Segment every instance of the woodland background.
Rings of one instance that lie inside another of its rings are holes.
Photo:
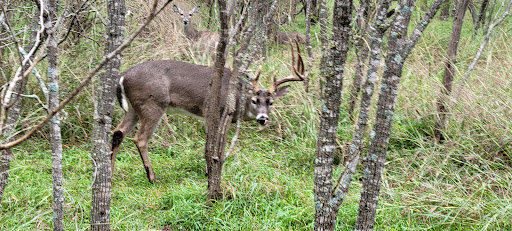
[[[512,229],[512,72],[512,20],[508,18],[494,30],[490,41],[469,77],[463,81],[463,75],[473,59],[485,36],[487,22],[477,30],[469,9],[464,20],[455,69],[454,93],[450,97],[451,107],[442,142],[436,142],[437,101],[441,93],[444,63],[451,34],[453,18],[440,19],[439,14],[432,21],[404,65],[382,181],[375,230],[503,230]],[[319,99],[322,80],[319,69],[321,53],[319,25],[315,24],[310,27],[314,60],[306,59],[310,80],[309,91],[305,91],[302,83],[293,84],[288,96],[276,101],[272,121],[266,128],[250,122],[243,122],[234,154],[225,162],[221,185],[223,198],[210,207],[205,205],[206,185],[204,152],[205,134],[203,123],[188,117],[173,115],[163,120],[151,141],[150,157],[157,176],[156,184],[149,184],[133,142],[124,142],[116,162],[116,170],[112,178],[111,228],[115,230],[177,229],[194,230],[311,230],[314,224],[315,210],[313,188],[315,150],[321,104]],[[50,146],[49,126],[45,126],[26,142],[14,148],[8,182],[0,206],[0,230],[40,230],[52,228],[52,158]],[[61,113],[63,147],[64,229],[88,230],[91,207],[92,170],[90,139],[93,121],[96,84],[90,84]],[[103,57],[107,4],[97,1],[77,1],[73,3],[75,12],[62,23],[72,28],[59,46],[60,95],[68,95]],[[195,55],[189,51],[179,16],[168,6],[134,41],[123,53],[121,71],[146,60],[173,59],[213,66],[213,55]],[[348,113],[348,103],[357,61],[351,44],[346,64],[338,131],[336,163],[345,163],[355,125]],[[4,10],[11,10],[10,23],[24,48],[30,43],[29,28],[37,9],[32,1],[2,1]],[[339,211],[336,228],[340,230],[353,230],[357,215],[363,172],[357,169],[351,189]],[[282,75],[289,73],[289,46],[268,43],[266,57],[250,67],[263,66],[263,72],[269,77],[276,69]],[[292,18],[287,16],[300,10],[300,1],[280,1],[276,21],[287,21],[278,27],[282,31],[305,32],[305,20],[303,12]],[[17,69],[18,57],[5,31],[0,31],[0,85],[4,85]],[[17,131],[20,135],[48,114],[36,98],[32,97],[24,100],[22,119],[18,122]],[[197,28],[217,30],[217,16],[209,17],[211,1],[172,1],[185,10],[201,4],[201,12],[192,19]],[[149,3],[138,1],[126,1],[127,14],[125,34],[131,34],[144,20],[150,9]],[[26,94],[45,100],[37,78],[30,78]],[[431,1],[418,1],[411,20],[416,23],[422,15],[422,4],[428,5]],[[116,102],[113,124],[119,124],[123,112]],[[47,61],[43,60],[37,67],[43,79],[47,77]],[[498,9],[501,1],[490,1],[489,9]],[[488,21],[499,11],[488,10]],[[331,17],[333,1],[327,1],[328,11]],[[479,0],[472,2],[478,11],[482,5]],[[335,168],[335,177],[342,173],[342,168]],[[302,46],[303,56],[307,56],[306,47]]]

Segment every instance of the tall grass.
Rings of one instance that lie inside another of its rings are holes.
[[[399,95],[377,215],[377,230],[512,230],[512,129],[512,84],[510,76],[512,72],[512,48],[509,43],[512,25],[510,21],[498,29],[483,57],[462,89],[460,96],[452,98],[454,103],[446,133],[447,141],[437,145],[432,138],[437,98],[440,91],[443,59],[448,41],[451,23],[434,21],[406,63]],[[206,187],[204,152],[204,129],[201,122],[181,116],[170,115],[168,125],[163,121],[151,141],[150,157],[157,176],[156,184],[148,183],[136,148],[130,135],[122,145],[116,163],[112,187],[112,229],[117,230],[140,230],[169,228],[175,230],[312,230],[314,217],[313,196],[313,175],[319,85],[317,64],[313,62],[311,92],[305,92],[301,83],[293,83],[288,96],[277,100],[270,124],[264,128],[253,123],[243,123],[239,140],[233,155],[225,162],[222,181],[223,199],[211,207],[205,207]],[[43,230],[52,228],[51,191],[51,157],[45,129],[37,136],[15,149],[9,181],[0,209],[0,230]],[[65,153],[64,157],[65,217],[66,229],[87,230],[89,223],[92,172],[87,139],[93,113],[92,96],[95,88],[91,85],[65,111],[64,122]],[[179,20],[169,7],[123,56],[123,70],[147,59],[179,59],[208,65],[207,59],[195,59],[181,49],[185,45]],[[102,44],[84,38],[80,44],[61,51],[62,91],[70,91],[101,56]],[[483,38],[481,34],[472,37],[471,23],[469,18],[464,25],[457,65],[456,85]],[[355,222],[359,198],[359,173],[345,203],[339,211],[338,230],[351,230]],[[266,75],[278,69],[279,75],[288,75],[290,58],[287,46],[269,48],[268,58],[262,62]],[[353,127],[343,108],[339,135],[340,153],[350,141]],[[134,14],[127,19],[129,32],[147,10],[138,2],[129,1],[129,8]],[[348,93],[355,58],[350,54],[343,91]],[[45,113],[27,107],[27,125]],[[96,24],[89,37],[101,42],[102,28]],[[122,118],[122,110],[116,106],[114,124]],[[193,7],[188,1],[177,1],[182,8]],[[30,83],[31,92],[39,94],[36,83]],[[208,15],[204,7],[197,17]],[[285,27],[303,32],[304,27]],[[319,57],[321,52],[317,47],[314,54]],[[263,79],[264,84],[269,84],[271,79]]]

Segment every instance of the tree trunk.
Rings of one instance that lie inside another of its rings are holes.
[[[468,8],[470,12],[472,17],[473,25],[476,26],[478,20],[478,16],[477,13],[478,13],[474,4],[474,1],[473,0],[469,0],[468,4]]]
[[[348,192],[352,179],[358,164],[365,136],[367,132],[371,105],[374,92],[374,86],[377,80],[377,74],[381,62],[383,37],[386,30],[385,21],[386,23],[387,13],[390,3],[389,1],[382,1],[380,2],[377,14],[377,19],[374,26],[367,28],[371,28],[371,32],[370,49],[370,55],[367,76],[362,94],[358,119],[353,136],[351,145],[349,150],[348,163],[343,173],[338,181],[339,187],[338,192],[340,198],[345,197]]]
[[[358,34],[358,38],[354,40],[355,46],[355,51],[357,59],[356,69],[354,74],[353,83],[350,93],[348,114],[349,113],[350,120],[354,121],[355,114],[354,114],[356,102],[357,102],[359,97],[362,81],[365,71],[365,64],[369,54],[369,48],[366,42],[367,38],[369,21],[369,6],[370,2],[368,0],[364,0],[360,2],[359,8],[356,12],[356,22]],[[382,34],[379,39],[382,40]],[[374,40],[371,40],[372,43]]]
[[[306,12],[306,40],[308,56],[311,59],[313,59],[313,56],[311,42],[311,30],[310,32],[311,24],[311,16],[312,4],[312,0],[306,0],[306,4],[305,8]]]
[[[54,217],[53,215],[54,230],[64,230],[63,217],[64,212],[63,209],[64,198],[63,193],[62,151],[62,144],[60,122],[60,115],[58,112],[50,121],[50,141],[52,149],[52,168],[53,204]],[[59,77],[58,62],[58,56],[57,39],[53,30],[57,18],[58,6],[55,0],[48,0],[48,17],[46,23],[48,44],[47,48],[48,70],[49,106],[49,110],[54,110],[59,104],[59,88],[58,81]]]
[[[441,20],[446,20],[448,19],[450,15],[450,11],[451,1],[447,1],[449,2],[446,2],[446,4],[444,4],[442,8],[439,16]]]
[[[208,203],[213,202],[222,196],[220,187],[222,168],[224,160],[223,156],[224,150],[224,144],[221,139],[228,134],[219,134],[221,121],[220,101],[221,100],[221,83],[224,72],[226,59],[225,54],[228,41],[228,14],[226,11],[226,0],[218,0],[220,24],[221,22],[220,40],[217,46],[214,72],[210,84],[206,109],[206,117],[208,129],[205,150],[205,157],[207,165],[208,185]]]
[[[110,213],[111,191],[111,166],[110,162],[111,148],[109,141],[109,135],[111,130],[113,109],[114,105],[114,96],[117,78],[118,78],[121,59],[121,55],[117,54],[107,65],[104,73],[99,80],[97,91],[92,139],[92,144],[91,157],[93,161],[93,175],[91,215],[91,230],[110,230]],[[107,3],[108,15],[110,24],[108,25],[106,30],[108,38],[105,47],[105,55],[113,51],[122,43],[124,30],[125,18],[125,4],[124,0],[109,0]]]
[[[469,0],[459,0],[454,18],[451,37],[449,45],[447,52],[447,57],[444,63],[445,68],[443,78],[443,86],[441,90],[441,94],[437,102],[437,106],[438,118],[435,125],[434,134],[436,141],[441,141],[445,139],[443,134],[445,131],[447,115],[449,111],[448,104],[449,106],[449,97],[451,93],[454,76],[456,59],[458,46],[460,39],[462,27],[463,22],[466,9],[468,5]]]
[[[318,1],[319,7],[319,16],[318,20],[320,25],[320,32],[321,50],[324,51],[328,51],[328,38],[327,25],[328,15],[327,11],[326,0],[320,0]],[[323,65],[328,57],[327,55],[322,55],[320,63],[321,66],[325,66]]]
[[[332,179],[334,155],[336,151],[336,137],[339,118],[339,111],[341,100],[341,93],[344,69],[348,48],[349,37],[351,29],[350,24],[351,20],[352,0],[336,0],[333,12],[333,29],[331,38],[333,42],[329,50],[324,50],[324,62],[321,67],[322,76],[325,76],[325,85],[322,94],[322,100],[323,104],[321,112],[319,131],[316,144],[315,163],[314,191],[315,197],[315,230],[334,230],[338,211],[341,204],[334,200]]]
[[[475,27],[475,31],[478,31],[481,25],[485,23],[485,17],[487,9],[488,3],[489,5],[489,0],[482,0],[481,6],[480,9],[480,13],[477,20]]]
[[[6,119],[4,126],[0,135],[2,142],[7,141],[9,142],[15,140],[14,134],[16,133],[16,127],[20,116],[22,112],[22,104],[23,98],[19,95],[24,94],[28,80],[28,78],[24,78],[15,85],[14,90],[18,94],[14,94],[10,102],[14,102],[7,112]],[[7,148],[9,149],[1,150],[0,163],[0,203],[2,200],[3,194],[7,183],[9,174],[10,166],[10,162],[12,158],[12,152],[11,148]],[[37,27],[39,26],[38,20],[40,12],[40,10],[36,7],[34,14],[33,19],[30,26],[30,37],[29,41],[32,41],[26,50],[31,50],[35,43],[37,31]],[[25,72],[29,65],[27,64],[21,66],[21,73]],[[4,15],[4,17],[8,17],[8,15]]]
[[[266,38],[270,35],[269,31],[270,27],[271,29],[272,19],[264,20],[264,16],[266,15],[269,10],[271,4],[270,4],[269,0],[259,0],[254,2],[250,4],[256,4],[255,10],[257,10],[257,13],[253,14],[252,20],[256,21],[259,29],[256,37],[255,46],[259,51],[257,56],[259,57],[266,58],[266,52],[267,48],[266,43]]]
[[[363,172],[363,184],[358,214],[355,227],[356,230],[374,230],[375,218],[381,183],[381,176],[383,172],[389,140],[400,79],[401,77],[403,65],[411,51],[418,41],[426,27],[439,9],[444,0],[435,0],[421,21],[413,31],[413,32],[408,40],[406,36],[409,23],[414,4],[414,0],[400,0],[401,10],[398,14],[392,25],[389,41],[388,51],[385,63],[387,69],[384,70],[377,107],[375,124],[371,133],[369,150],[368,154],[365,158],[365,166]]]
[[[311,29],[310,31],[311,25],[311,4],[312,0],[306,0],[305,6],[306,34],[306,43],[309,61],[312,62],[313,60],[313,56],[311,42]],[[307,76],[304,81],[304,87],[306,92],[309,92],[309,87],[310,81],[309,76]],[[306,70],[310,69],[312,67],[307,67]]]
[[[318,0],[311,0],[311,4],[310,8],[311,12],[312,16],[311,14],[310,22],[314,24],[318,21],[319,17],[320,17],[318,4]],[[323,0],[319,0],[321,1]]]

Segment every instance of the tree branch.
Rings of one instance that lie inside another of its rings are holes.
[[[420,21],[419,21],[408,40],[406,45],[404,47],[404,54],[409,54],[412,49],[419,40],[422,35],[424,31],[427,27],[429,23],[435,15],[439,9],[447,0],[435,0],[431,5],[431,6]],[[402,11],[406,9],[401,9]]]
[[[487,44],[489,41],[493,31],[493,29],[502,23],[506,17],[508,17],[511,12],[512,0],[509,1],[509,2],[506,10],[499,19],[497,19],[494,23],[490,24],[486,34],[485,38],[482,42],[477,53],[465,73],[462,80],[459,85],[456,91],[455,95],[454,100],[451,107],[455,106],[457,100],[464,84],[467,80],[468,79],[471,72],[474,68]],[[504,2],[505,4],[505,0],[502,3],[501,9],[503,7]]]

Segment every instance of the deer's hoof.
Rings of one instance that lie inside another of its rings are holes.
[[[156,178],[154,173],[152,169],[150,168],[146,168],[147,177],[149,181],[149,182],[153,184],[155,182]]]

